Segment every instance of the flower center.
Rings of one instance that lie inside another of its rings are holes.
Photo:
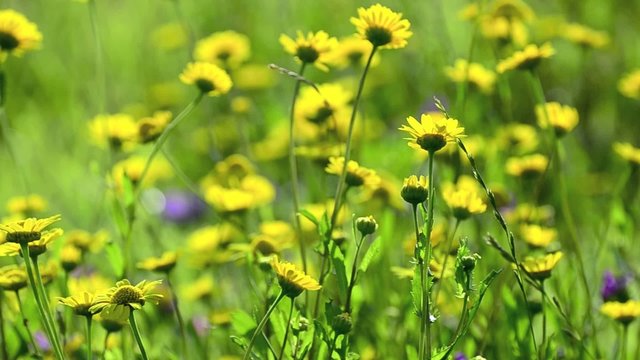
[[[0,51],[10,51],[18,47],[19,43],[18,39],[13,35],[14,34],[4,32],[0,32]]]
[[[333,109],[329,108],[331,107],[324,106],[320,108],[319,108],[315,115],[312,117],[308,118],[309,121],[315,124],[319,124],[324,123],[333,113]]]
[[[19,232],[8,233],[6,237],[6,241],[20,244],[27,243],[34,241],[39,240],[41,236],[41,232],[35,231],[17,231]]]
[[[416,143],[423,149],[429,152],[435,152],[443,148],[446,144],[446,140],[444,136],[440,134],[426,134],[421,136],[416,139]]]
[[[200,91],[204,93],[208,93],[214,90],[215,88],[214,83],[209,80],[201,78],[200,78],[195,81],[195,85],[199,88]]]
[[[120,305],[127,305],[131,303],[137,303],[144,304],[143,293],[137,288],[131,285],[126,285],[117,289],[112,296],[112,303]]]
[[[296,55],[303,63],[313,63],[318,59],[319,55],[318,51],[314,48],[310,46],[302,46],[298,47]]]
[[[388,29],[377,27],[371,27],[366,30],[365,37],[375,46],[382,46],[387,44],[391,42],[392,38],[392,33]]]

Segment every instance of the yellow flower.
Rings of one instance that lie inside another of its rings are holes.
[[[401,280],[405,279],[409,279],[409,280],[413,279],[415,270],[413,269],[415,268],[408,268],[396,266],[391,266],[391,271],[397,278]]]
[[[347,172],[345,181],[348,186],[356,187],[364,185],[367,186],[376,186],[381,180],[374,170],[363,167],[360,166],[356,161],[350,160],[345,171]],[[330,157],[329,163],[325,169],[327,173],[339,176],[341,175],[343,170],[345,161],[344,157]]]
[[[17,291],[24,288],[28,285],[28,276],[26,271],[23,266],[13,265],[8,265],[0,268],[0,288],[6,291]]]
[[[560,33],[563,37],[572,42],[585,47],[600,48],[608,44],[610,40],[608,34],[602,31],[598,31],[576,23],[569,23],[564,25],[562,30]]]
[[[166,127],[172,120],[172,113],[168,111],[156,111],[152,116],[144,118],[138,121],[138,141],[141,143],[147,143],[156,140],[162,133]]]
[[[42,235],[42,231],[48,226],[61,219],[61,215],[55,215],[50,217],[42,219],[33,218],[29,218],[5,224],[0,224],[0,231],[1,231],[7,234],[3,241],[17,243],[19,244],[27,243],[39,240]]]
[[[195,46],[194,53],[194,58],[199,61],[209,62],[223,67],[236,68],[250,57],[250,46],[249,39],[246,35],[230,30],[226,31],[218,32],[198,41]]]
[[[511,42],[519,46],[526,44],[528,37],[528,31],[526,26],[534,17],[534,13],[527,4],[520,0],[498,0],[489,5],[489,9],[487,13],[479,17],[480,26],[483,36],[490,39],[496,39],[504,43]],[[477,17],[472,17],[469,19],[474,19]]]
[[[70,277],[68,280],[67,285],[71,294],[77,294],[87,292],[95,294],[103,292],[111,286],[112,280],[106,278],[102,276],[97,273],[94,273],[88,276],[74,277]]]
[[[518,154],[530,153],[537,148],[539,141],[538,135],[535,127],[525,124],[511,124],[500,128],[497,138],[498,143],[502,149]]]
[[[381,177],[377,186],[365,188],[358,200],[359,203],[366,203],[368,208],[381,210],[385,209],[389,206],[399,210],[404,210],[404,203],[397,195],[398,184],[396,180],[391,178]]]
[[[531,246],[543,248],[547,246],[557,238],[557,231],[552,228],[548,228],[537,225],[522,224],[520,228],[520,233],[525,242]]]
[[[183,25],[177,22],[172,22],[161,25],[152,31],[151,36],[151,42],[158,48],[165,51],[169,51],[177,49],[186,44],[188,40],[188,36]]]
[[[421,149],[433,153],[443,148],[449,142],[455,142],[458,137],[463,137],[464,128],[458,126],[458,120],[441,117],[432,116],[428,114],[422,114],[420,123],[412,116],[407,117],[407,121],[410,126],[404,125],[398,129],[409,133],[411,137],[405,139],[409,141],[409,146],[416,149]]]
[[[534,177],[542,173],[546,170],[548,163],[548,158],[540,153],[521,157],[512,157],[507,159],[506,164],[506,171],[509,175],[527,178]]]
[[[232,86],[232,81],[226,71],[214,64],[205,62],[190,62],[179,77],[182,82],[188,85],[194,85],[203,93],[209,96],[217,96],[228,93]]]
[[[640,164],[640,148],[635,148],[632,144],[628,143],[624,143],[616,142],[613,146],[614,151],[623,159],[636,164]]]
[[[109,235],[106,230],[100,230],[93,234],[90,233],[84,230],[75,229],[68,232],[66,232],[66,244],[77,248],[83,252],[90,251],[94,253],[99,251],[104,245],[108,241]]]
[[[162,282],[160,280],[148,282],[144,280],[134,286],[126,279],[116,282],[116,286],[109,289],[103,294],[98,294],[94,300],[94,305],[88,310],[94,314],[100,312],[102,317],[125,320],[129,317],[130,311],[142,309],[143,305],[148,301],[158,304],[157,303],[163,296],[152,291]]]
[[[70,296],[65,298],[59,297],[58,302],[63,305],[67,306],[73,309],[74,314],[87,317],[91,317],[98,311],[94,307],[96,304],[97,296],[91,293],[85,291],[81,293]]]
[[[534,279],[543,281],[551,276],[551,272],[555,267],[559,261],[563,256],[563,252],[560,251],[552,253],[543,256],[534,258],[532,257],[527,257],[521,264],[524,270]]]
[[[301,294],[304,290],[315,291],[320,289],[321,285],[314,279],[297,268],[294,264],[287,262],[280,262],[277,256],[272,257],[272,266],[277,276],[279,284],[284,294],[292,299]]]
[[[522,0],[496,0],[491,4],[490,9],[490,15],[494,17],[503,17],[511,21],[516,20],[520,20],[528,22],[534,18],[534,14],[530,7]]]
[[[34,258],[44,253],[47,249],[47,245],[62,235],[64,230],[57,228],[52,230],[42,231],[38,240],[28,242],[29,252],[30,257]],[[0,245],[0,256],[16,256],[21,255],[21,248],[20,244],[13,242],[8,242]]]
[[[640,317],[640,301],[633,300],[629,300],[623,303],[615,301],[605,303],[601,306],[600,311],[607,316],[626,325],[627,325],[631,322],[636,318]]]
[[[258,175],[249,175],[241,179],[239,186],[240,189],[252,195],[252,207],[259,207],[271,203],[275,199],[276,191],[272,183],[265,177]]]
[[[204,275],[198,279],[189,283],[181,288],[180,295],[189,301],[194,301],[210,296],[213,292],[214,288],[214,284],[213,280],[211,276]]]
[[[317,219],[321,219],[326,212],[328,218],[331,218],[333,213],[334,203],[333,198],[323,203],[317,203],[307,204],[300,207],[310,213]],[[302,231],[307,233],[316,231],[316,225],[312,223],[309,219],[299,214],[300,223]],[[336,224],[343,224],[346,220],[347,214],[351,214],[350,210],[347,207],[348,204],[344,204],[344,206],[338,213]],[[340,228],[337,225],[336,228]]]
[[[358,18],[352,17],[350,20],[352,24],[356,26],[357,33],[361,38],[369,41],[374,47],[389,48],[393,49],[406,47],[407,39],[412,36],[412,32],[409,31],[410,23],[407,19],[402,19],[402,14],[394,12],[390,9],[379,4],[375,4],[367,8],[358,8]]]
[[[137,268],[157,272],[168,273],[175,267],[177,259],[177,253],[174,251],[163,253],[161,257],[157,258],[155,257],[148,258],[138,263]]]
[[[331,118],[337,114],[346,112],[350,113],[351,108],[349,104],[353,97],[352,92],[347,90],[341,84],[323,84],[318,86],[319,93],[314,89],[310,87],[303,88],[296,104],[296,119],[303,119],[317,125],[328,123],[330,128],[334,128],[336,124]]]
[[[428,179],[424,176],[420,176],[412,175],[408,178],[405,177],[403,186],[401,190],[401,197],[407,202],[415,206],[427,200],[428,194]]]
[[[60,261],[62,266],[64,270],[68,273],[72,271],[79,265],[82,260],[82,251],[78,248],[74,246],[70,245],[64,245],[60,253]]]
[[[542,128],[547,128],[551,123],[551,125],[558,136],[562,136],[573,130],[579,121],[579,116],[577,111],[575,108],[568,106],[564,106],[556,102],[548,102],[543,106],[538,104],[535,109],[538,123]]]
[[[554,214],[554,208],[548,205],[544,206],[535,206],[531,204],[527,203],[523,203],[516,206],[516,208],[509,212],[505,213],[505,217],[507,218],[508,222],[539,222],[544,223],[552,221]]]
[[[455,62],[453,67],[445,67],[445,73],[453,82],[460,83],[467,81],[474,85],[483,93],[488,94],[492,93],[496,79],[496,74],[492,71],[487,69],[480,64],[474,63],[469,64],[465,59],[457,59]]]
[[[161,157],[157,157],[152,161],[142,182],[140,185],[139,183],[148,157],[135,155],[130,157],[115,164],[113,167],[111,176],[117,191],[121,191],[123,176],[127,176],[134,185],[138,185],[146,187],[150,186],[159,180],[169,179],[169,178],[173,177],[173,171],[171,166],[165,158]]]
[[[93,143],[101,147],[105,147],[109,144],[116,150],[130,151],[134,147],[138,134],[138,126],[133,117],[126,114],[116,114],[112,115],[99,115],[93,118],[88,124],[90,137]]]
[[[442,195],[446,203],[451,209],[454,216],[459,220],[465,220],[473,214],[479,214],[486,211],[486,205],[480,197],[474,180],[470,178],[471,184],[466,177],[461,177],[455,185],[450,183],[444,184],[442,188]]]
[[[47,202],[42,196],[35,194],[24,196],[16,196],[9,199],[6,207],[10,214],[17,214],[24,215],[28,216],[38,212],[44,211],[47,207]]]
[[[622,95],[633,99],[640,100],[640,69],[636,69],[622,77],[618,83],[618,89]]]
[[[246,114],[250,111],[252,106],[252,102],[250,98],[245,96],[236,96],[231,100],[231,104],[230,105],[233,112],[237,114]]]
[[[279,41],[284,48],[286,52],[295,56],[296,60],[306,64],[313,64],[322,71],[329,71],[326,64],[330,62],[331,53],[338,44],[336,37],[330,37],[325,31],[319,31],[315,33],[310,32],[305,36],[302,31],[298,31],[297,36],[295,40],[284,34],[280,34]]]
[[[233,253],[228,250],[231,243],[236,240],[242,238],[242,234],[234,227],[226,223],[219,225],[203,227],[192,232],[187,239],[187,246],[189,254],[189,260],[197,267],[204,266],[213,263],[222,263],[228,261]]]
[[[374,46],[368,41],[357,36],[351,36],[341,39],[335,49],[331,54],[331,64],[339,68],[344,68],[351,66],[365,65]],[[371,62],[370,66],[376,66],[380,60],[378,55],[375,55]]]
[[[535,68],[539,64],[542,59],[549,58],[556,53],[550,43],[546,43],[539,47],[534,44],[527,45],[523,50],[517,51],[510,57],[500,61],[497,67],[497,72],[501,74],[511,70],[530,70]]]
[[[26,51],[38,48],[42,40],[42,35],[38,30],[36,25],[28,20],[25,16],[18,12],[10,9],[0,10],[0,62],[5,60],[9,54],[13,54],[19,56]]]

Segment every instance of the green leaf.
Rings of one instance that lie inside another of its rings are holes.
[[[123,172],[122,177],[123,201],[125,208],[129,208],[134,205],[135,201],[135,194],[134,185],[130,178]]]
[[[320,338],[321,336],[322,341],[328,344],[331,340],[326,330],[323,325],[318,319],[314,319],[313,324],[314,322],[315,331],[320,333]]]
[[[323,214],[321,219],[318,225],[318,232],[321,237],[324,241],[328,241],[331,239],[331,235],[329,232],[330,228],[331,230],[330,220],[327,212],[325,211]]]
[[[111,210],[112,216],[114,220],[120,234],[125,234],[128,230],[127,222],[125,214],[123,209],[118,199],[114,197],[112,203]]]
[[[422,318],[422,289],[420,281],[420,267],[415,265],[414,270],[414,275],[411,281],[411,292],[412,300],[414,308],[414,312],[418,317]]]
[[[376,259],[379,255],[381,250],[382,242],[379,237],[376,237],[367,250],[359,266],[359,270],[362,272],[366,272],[371,262]]]
[[[298,214],[308,219],[309,220],[317,227],[319,226],[319,221],[312,213],[307,210],[303,209],[302,209],[300,210],[299,210]]]
[[[251,315],[241,310],[237,310],[231,314],[231,324],[234,332],[240,335],[245,335],[247,334],[257,327],[257,324]]]
[[[105,247],[105,251],[107,256],[107,259],[112,268],[113,272],[119,277],[122,277],[125,271],[124,259],[121,248],[113,242],[109,242]]]
[[[346,299],[348,285],[345,264],[345,260],[344,255],[338,246],[332,240],[330,247],[330,254],[332,263],[335,270],[335,274],[337,281],[340,296],[342,299]]]

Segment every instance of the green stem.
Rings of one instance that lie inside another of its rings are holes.
[[[291,299],[291,302],[289,314],[286,324],[286,329],[280,352],[277,360],[281,360],[284,354],[287,343],[288,336],[291,328],[290,324],[293,312],[294,306],[294,299]]]
[[[32,259],[34,267],[34,271],[38,288],[40,292],[42,301],[46,305],[45,309],[46,311],[45,313],[48,318],[53,336],[55,337],[56,342],[60,348],[62,353],[62,349],[60,339],[58,332],[58,328],[56,325],[55,319],[51,312],[49,307],[50,301],[46,290],[42,281],[42,277],[39,268],[38,257],[33,257]]]
[[[300,207],[300,198],[298,189],[299,183],[296,157],[295,152],[294,122],[295,118],[295,107],[301,83],[300,79],[296,81],[294,88],[290,111],[289,136],[289,165],[292,187],[292,192],[294,211],[294,225],[299,244],[300,257],[301,257],[304,272],[307,273],[307,266],[306,253],[304,241],[302,234],[299,215]],[[299,71],[299,75],[302,76],[307,63],[303,62]]]
[[[620,353],[621,357],[622,360],[627,360],[627,356],[628,336],[628,324],[623,324],[622,336],[621,343],[621,349]]]
[[[332,359],[332,355],[334,351],[336,345],[337,339],[339,335],[336,333],[334,333],[334,335],[328,350],[328,354],[327,355],[329,359]]]
[[[542,331],[541,350],[540,359],[544,359],[546,344],[546,332],[547,322],[545,305],[546,299],[546,295],[544,287],[544,279],[540,284],[540,290],[542,294],[541,310],[542,312]]]
[[[138,346],[139,349],[143,360],[148,360],[148,359],[140,333],[135,319],[134,310],[130,308],[129,320],[131,329]]]
[[[446,240],[448,241],[447,246],[447,250],[443,261],[442,270],[440,274],[440,280],[443,279],[445,271],[451,251],[452,243],[460,223],[460,220],[456,218],[456,222],[451,236]],[[438,303],[439,294],[443,284],[441,280],[440,284],[437,289],[435,295],[434,303]]]
[[[421,309],[423,309],[424,297],[426,283],[425,274],[425,268],[424,259],[422,255],[422,250],[420,250],[425,248],[421,243],[419,228],[417,217],[417,206],[415,203],[412,207],[413,213],[413,219],[416,239],[415,254],[414,254],[418,263],[420,273],[421,295]],[[426,329],[424,325],[424,321],[421,321],[420,330],[419,342],[418,349],[419,354],[418,359],[423,360],[424,358],[424,345],[425,335]],[[424,312],[421,317],[424,318]]]
[[[101,356],[101,359],[105,359],[106,352],[107,350],[109,337],[111,333],[112,332],[107,331],[104,338],[103,348]]]
[[[426,347],[426,359],[431,359],[431,337],[430,304],[430,285],[429,266],[431,258],[431,236],[434,220],[433,216],[435,200],[435,183],[433,175],[434,165],[434,160],[435,152],[429,152],[428,165],[428,175],[429,187],[427,209],[427,217],[426,240],[425,248],[426,252],[424,275],[426,282],[423,287],[423,304],[424,308],[422,321],[424,326],[426,339],[425,343]]]
[[[350,282],[349,282],[346,301],[345,306],[345,312],[351,314],[351,300],[353,289],[355,285],[357,276],[357,272],[358,258],[365,236],[361,236],[361,238],[357,245],[351,272]]]
[[[19,295],[19,291],[15,289],[15,293],[22,318],[23,324],[27,333],[28,340],[33,348],[34,353],[39,357],[39,350],[36,344],[31,331],[28,324],[28,320],[23,306],[22,301]],[[4,348],[4,337],[3,338],[3,352],[6,352],[6,348]],[[4,358],[8,359],[8,356]],[[3,322],[2,326],[5,324]],[[4,336],[4,331],[2,335]]]
[[[188,359],[189,358],[188,353],[187,343],[186,330],[181,312],[179,307],[177,294],[173,285],[169,278],[169,274],[167,274],[167,284],[171,293],[173,301],[173,305],[175,312],[181,336],[181,343],[183,358]]]
[[[92,316],[86,316],[86,333],[87,339],[86,337],[87,347],[87,358],[88,360],[92,360],[92,354],[93,356],[92,349]]]
[[[3,307],[4,293],[0,293],[0,330],[1,354],[3,359],[9,359],[6,341],[4,314]],[[33,346],[36,344],[32,342]],[[33,350],[36,351],[38,350]]]
[[[176,17],[177,17],[188,37],[188,59],[191,60],[193,55],[193,53],[195,46],[195,35],[193,30],[186,18],[181,8],[178,0],[171,0],[174,5],[174,9],[176,13]]]
[[[30,259],[28,243],[21,243],[20,246],[28,276],[30,285],[40,314],[41,320],[43,323],[45,330],[54,350],[57,359],[61,360],[65,359],[64,355],[58,342],[54,334],[54,331],[47,315],[48,308],[46,309],[38,289]]]
[[[262,333],[262,330],[268,321],[271,314],[275,309],[280,301],[284,298],[285,295],[283,291],[281,291],[267,311],[261,321],[258,325],[248,345],[242,360],[248,360],[251,356],[251,350],[255,342],[258,337],[258,335]]]

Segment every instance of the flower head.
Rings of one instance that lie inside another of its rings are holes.
[[[521,264],[524,270],[534,279],[542,281],[550,277],[552,271],[563,256],[563,253],[559,251],[535,258],[531,257],[527,257]]]
[[[32,23],[22,14],[16,11],[9,9],[4,10],[0,10],[0,61],[4,61],[9,54],[13,54],[19,56],[26,51],[38,48],[42,40],[42,35],[38,30],[36,24]]]
[[[461,177],[456,184],[445,184],[442,189],[442,194],[445,201],[451,209],[454,216],[459,220],[465,220],[473,214],[478,214],[483,213],[486,209],[486,205],[481,198],[474,179],[466,177]]]
[[[284,34],[280,35],[279,41],[287,53],[295,56],[296,60],[306,64],[313,64],[321,70],[326,71],[328,70],[327,64],[330,60],[331,53],[337,45],[337,38],[328,36],[330,35],[322,30],[315,33],[310,32],[305,36],[302,31],[298,31],[297,36],[295,40]]]
[[[24,243],[29,243],[40,239],[42,235],[42,231],[48,226],[61,219],[61,215],[56,215],[43,219],[30,218],[5,224],[0,224],[0,230],[6,233],[5,241],[21,244]]]
[[[618,155],[623,159],[636,164],[640,164],[640,148],[635,148],[632,144],[628,143],[623,143],[617,142],[613,144],[613,149],[616,153]]]
[[[350,36],[340,40],[337,46],[331,55],[331,64],[340,68],[344,68],[351,66],[365,65],[371,52],[373,47],[372,43],[357,36]],[[372,60],[370,66],[376,66],[379,62],[379,56],[375,54]]]
[[[632,72],[627,74],[620,79],[618,83],[618,89],[622,95],[632,99],[640,100],[640,69],[637,69]]]
[[[151,142],[157,139],[162,133],[166,127],[172,120],[172,113],[168,111],[156,111],[152,116],[144,118],[138,121],[138,141],[141,143],[146,143]]]
[[[356,26],[357,33],[361,38],[369,41],[374,47],[389,48],[393,49],[406,47],[407,39],[412,36],[412,32],[409,31],[410,23],[407,19],[402,19],[402,14],[394,12],[389,8],[376,3],[368,8],[358,8],[358,17],[352,17],[350,20],[352,24]]]
[[[48,244],[59,237],[63,234],[63,230],[59,228],[43,231],[42,230],[40,239],[28,242],[29,254],[30,257],[34,258],[46,252]],[[8,242],[0,245],[0,256],[16,256],[21,255],[21,244],[13,242]]]
[[[349,104],[353,96],[351,92],[347,90],[340,84],[322,84],[318,86],[319,92],[310,87],[303,88],[298,99],[295,110],[296,119],[303,119],[317,125],[328,124],[333,128],[335,121],[330,121],[331,117],[350,112],[351,108]]]
[[[426,114],[422,114],[420,123],[412,116],[407,117],[407,121],[410,126],[404,125],[398,129],[409,133],[411,137],[405,139],[409,141],[409,146],[413,148],[420,149],[433,153],[443,148],[449,142],[454,142],[458,137],[463,137],[464,128],[458,126],[458,120]]]
[[[217,96],[228,93],[232,86],[232,82],[227,72],[214,64],[206,62],[190,62],[181,74],[179,79],[184,83],[190,85],[194,85],[203,93],[209,96]]]
[[[536,105],[536,112],[538,124],[543,128],[547,128],[549,125],[553,127],[557,135],[562,136],[573,130],[579,121],[579,116],[577,110],[572,107],[564,105],[564,106],[556,102],[549,102],[544,105]]]
[[[24,288],[28,285],[28,276],[26,270],[24,266],[12,265],[8,265],[0,268],[0,288],[6,291],[17,291]]]
[[[600,311],[607,316],[626,325],[633,321],[636,318],[640,317],[640,301],[632,300],[627,301],[622,303],[622,302],[613,301],[604,303],[601,307]]]
[[[348,186],[356,187],[364,185],[367,186],[374,186],[379,183],[380,179],[374,170],[373,170],[360,166],[356,161],[350,160],[346,168],[346,179],[345,181]],[[330,157],[329,163],[325,169],[327,173],[340,176],[343,171],[345,161],[344,157]]]
[[[177,259],[177,253],[173,251],[171,252],[165,252],[160,258],[154,257],[148,258],[138,263],[137,266],[140,269],[148,270],[150,271],[168,273],[175,267]]]
[[[561,34],[563,37],[572,42],[585,47],[600,48],[608,44],[610,40],[608,34],[602,31],[598,31],[576,23],[569,23],[564,25]]]
[[[511,70],[530,70],[535,68],[539,64],[542,59],[549,58],[556,53],[550,43],[546,43],[539,47],[534,44],[527,45],[523,50],[517,51],[510,57],[500,61],[497,67],[497,72],[501,74]]]
[[[415,206],[427,200],[428,194],[428,179],[424,176],[420,176],[412,175],[408,178],[405,177],[403,186],[401,190],[401,197],[407,202]]]
[[[454,64],[454,66],[445,68],[445,74],[453,81],[457,83],[462,83],[466,81],[476,86],[482,93],[487,94],[492,93],[496,79],[496,74],[492,71],[487,69],[480,64],[476,63],[468,63],[467,60],[461,59],[457,59]]]
[[[93,118],[88,124],[90,137],[93,143],[101,147],[105,147],[110,146],[116,150],[121,150],[128,151],[133,148],[138,137],[138,125],[132,116],[125,114],[115,114],[113,115],[99,115]]]
[[[250,56],[250,46],[249,39],[246,35],[230,30],[226,31],[218,32],[198,41],[195,46],[194,55],[195,59],[199,61],[209,62],[223,67],[227,66],[231,68],[237,67],[247,60]]]
[[[533,154],[528,156],[518,157],[512,157],[506,160],[506,171],[509,175],[527,178],[534,177],[544,172],[548,164],[548,158],[541,154]]]
[[[315,291],[320,289],[321,285],[315,280],[297,268],[294,264],[287,262],[280,262],[277,256],[273,256],[271,264],[277,276],[279,284],[284,294],[292,299],[301,294],[304,290]]]
[[[631,280],[630,276],[622,275],[624,276],[616,276],[609,271],[605,271],[603,278],[603,284],[601,288],[601,296],[605,302],[613,301],[624,302],[629,300],[629,293],[627,288],[628,284]]]
[[[19,214],[25,216],[29,216],[39,212],[44,211],[47,207],[47,203],[45,199],[41,196],[36,194],[32,194],[25,196],[16,196],[9,199],[6,207],[10,214]]]
[[[131,310],[140,310],[147,301],[156,303],[164,296],[153,292],[156,286],[160,284],[160,280],[148,282],[144,280],[134,286],[126,279],[116,282],[116,286],[109,289],[103,294],[97,295],[94,301],[94,305],[88,310],[94,314],[100,312],[103,317],[119,319],[127,319]]]
[[[557,238],[557,233],[556,229],[539,226],[540,225],[523,224],[520,228],[520,233],[524,241],[528,244],[534,247],[538,247],[543,248],[547,246]]]
[[[84,291],[84,292],[67,297],[63,298],[58,298],[58,302],[63,305],[70,307],[76,315],[88,317],[92,317],[98,310],[91,310],[96,304],[96,298],[95,294]]]

